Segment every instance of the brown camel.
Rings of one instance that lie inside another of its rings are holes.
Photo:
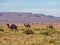
[[[10,30],[11,31],[13,32],[15,29],[15,33],[17,30],[18,32],[17,27],[14,23],[13,25],[12,23],[10,27],[9,24],[6,24]],[[14,29],[14,30],[13,31],[13,29]]]
[[[47,26],[46,24],[46,28],[53,29],[53,25],[51,24]]]
[[[23,25],[27,28],[30,28],[30,24],[25,24]]]
[[[53,29],[53,25],[51,23],[49,26],[50,29]]]

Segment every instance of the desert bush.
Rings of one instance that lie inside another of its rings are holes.
[[[42,30],[40,34],[46,35],[47,36],[51,36],[53,34],[57,34],[55,33],[60,34],[60,32],[57,31],[53,29],[45,29],[43,30]]]
[[[26,29],[22,28],[21,27],[20,31],[24,31]]]
[[[51,43],[56,43],[54,39],[52,39],[48,42]]]
[[[52,33],[50,32],[52,32],[54,31],[49,29],[45,28],[47,29],[42,30],[40,34],[42,34],[48,36]]]
[[[60,32],[56,30],[52,29],[50,29],[47,31],[51,34],[57,34],[55,33],[59,34]]]
[[[3,30],[5,29],[0,29],[1,32],[5,31]]]
[[[32,30],[28,29],[23,32],[25,34],[34,34],[34,32]]]
[[[50,31],[43,31],[39,34],[47,35],[46,36],[50,35],[49,32]]]
[[[34,28],[35,31],[40,31],[40,29],[38,28]]]
[[[46,30],[50,30],[47,28],[43,29]]]

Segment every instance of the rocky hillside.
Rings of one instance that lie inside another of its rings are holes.
[[[0,23],[60,23],[60,17],[55,17],[50,15],[40,14],[36,14],[28,12],[0,12]]]

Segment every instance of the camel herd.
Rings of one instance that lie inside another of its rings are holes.
[[[17,27],[18,28],[15,24],[8,25],[10,24],[6,24],[7,26],[10,30],[11,31],[13,32],[15,29],[15,32],[19,32],[18,31]],[[31,28],[31,25],[29,24],[24,24],[24,27],[29,28]],[[53,25],[51,24],[47,26],[46,24],[46,26],[47,28],[52,29],[53,29]]]

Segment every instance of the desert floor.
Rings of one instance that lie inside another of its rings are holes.
[[[54,28],[53,29],[46,28],[46,25],[48,25],[48,24],[31,24],[31,28],[26,28],[26,27],[25,28],[23,24],[16,24],[18,28],[18,32],[15,33],[15,31],[12,32],[12,31],[10,31],[10,29],[7,26],[6,24],[0,24],[0,45],[60,45],[60,24],[53,24],[53,26]],[[26,33],[24,33],[26,30],[30,30],[34,32],[34,34],[26,34]],[[1,31],[4,30],[4,31]],[[9,31],[10,31],[10,32]]]

